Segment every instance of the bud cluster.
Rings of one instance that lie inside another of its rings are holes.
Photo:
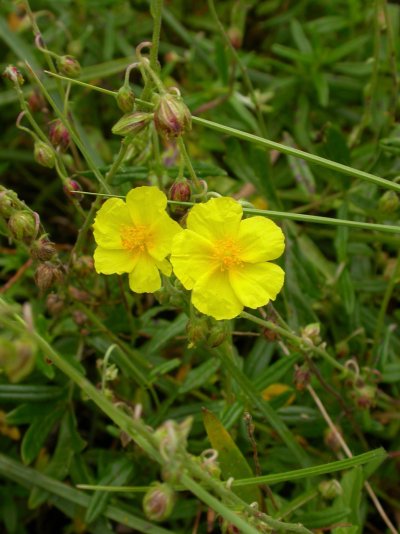
[[[229,321],[218,321],[209,316],[199,315],[193,315],[187,323],[186,330],[188,341],[188,347],[191,348],[196,347],[199,343],[203,343],[210,348],[215,348],[223,343],[229,334]]]
[[[192,124],[190,111],[179,94],[173,93],[166,93],[159,96],[154,109],[154,122],[157,132],[165,138],[176,138],[191,130],[191,124]]]

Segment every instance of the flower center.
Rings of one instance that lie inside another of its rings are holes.
[[[121,235],[122,247],[128,250],[138,252],[144,252],[147,246],[153,237],[146,226],[125,226],[122,230]]]
[[[226,271],[234,268],[241,267],[243,262],[240,259],[240,248],[234,240],[230,239],[224,239],[217,242],[215,246],[214,258],[219,262],[221,271]]]

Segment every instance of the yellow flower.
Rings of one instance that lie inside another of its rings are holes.
[[[93,227],[95,240],[98,246],[95,251],[94,256],[95,268],[98,273],[109,274],[116,274],[129,273],[129,282],[131,290],[138,293],[157,291],[162,286],[159,271],[170,276],[172,269],[170,264],[166,257],[170,254],[172,239],[182,229],[178,223],[172,220],[165,211],[167,200],[166,195],[156,187],[143,186],[131,190],[126,197],[126,202],[116,198],[110,198],[105,202],[97,213]]]
[[[220,320],[233,318],[239,315],[245,306],[256,308],[267,304],[269,300],[273,300],[282,287],[284,279],[284,271],[278,266],[267,261],[277,259],[284,251],[284,236],[280,228],[269,219],[257,216],[242,220],[243,212],[241,205],[232,198],[221,197],[193,207],[187,218],[187,229],[175,236],[172,247],[171,260],[174,272],[186,289],[192,290],[192,303],[201,312]]]

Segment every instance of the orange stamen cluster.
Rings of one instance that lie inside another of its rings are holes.
[[[122,229],[121,235],[121,239],[123,248],[136,252],[143,252],[146,250],[146,246],[148,245],[152,238],[151,234],[146,226],[127,226]]]
[[[227,239],[223,239],[218,241],[215,246],[214,258],[219,262],[221,271],[225,271],[240,267],[241,267],[243,263],[240,258],[240,248],[236,242],[229,238]]]

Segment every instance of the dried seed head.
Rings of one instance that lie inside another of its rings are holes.
[[[56,251],[54,243],[48,240],[46,236],[42,236],[33,242],[30,249],[30,254],[32,259],[40,261],[47,261],[51,259],[54,255]]]
[[[48,290],[52,286],[59,283],[63,280],[64,273],[61,267],[50,262],[46,261],[47,262],[40,263],[37,268],[34,276],[35,282],[37,286],[42,293]]]
[[[59,295],[55,293],[51,293],[47,296],[46,301],[46,307],[49,313],[53,316],[57,315],[63,310],[65,302],[64,303],[64,298],[63,298]]]

